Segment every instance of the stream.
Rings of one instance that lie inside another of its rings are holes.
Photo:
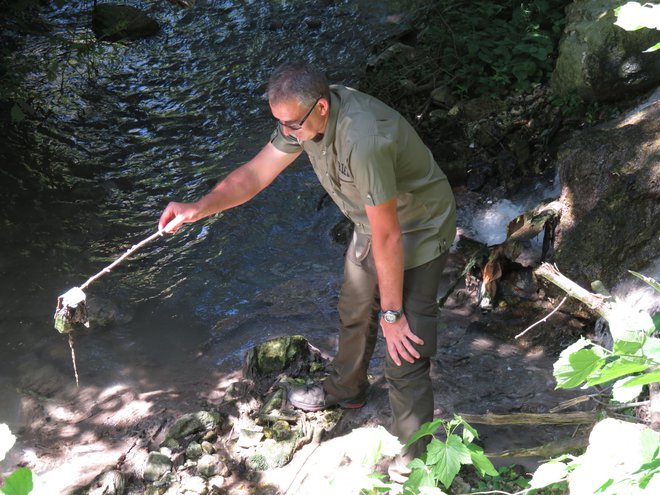
[[[334,207],[319,207],[324,192],[303,156],[252,202],[153,241],[86,289],[92,327],[75,333],[75,349],[80,388],[76,387],[67,338],[54,331],[53,317],[58,295],[80,284],[155,231],[160,213],[169,200],[194,201],[234,168],[250,158],[267,140],[273,127],[264,92],[270,70],[288,58],[304,58],[325,68],[331,81],[356,86],[372,45],[399,29],[398,23],[415,4],[414,0],[371,2],[364,0],[314,1],[200,0],[189,10],[161,1],[150,13],[163,27],[157,36],[124,44],[97,44],[93,63],[69,66],[64,77],[46,84],[39,69],[25,82],[48,110],[43,118],[25,120],[4,138],[0,160],[22,170],[53,170],[65,182],[33,184],[29,176],[3,175],[10,181],[1,213],[0,284],[0,423],[7,423],[20,441],[0,467],[4,475],[21,459],[44,471],[56,464],[59,443],[86,445],[85,427],[61,428],[62,422],[77,425],[98,407],[119,412],[112,394],[141,398],[127,414],[154,413],[154,404],[139,408],[145,396],[159,396],[186,412],[202,399],[216,399],[219,376],[239,370],[245,351],[263,340],[284,334],[301,333],[328,355],[336,348],[336,298],[343,265],[343,247],[332,239],[331,232],[341,215]],[[459,212],[461,226],[483,242],[497,243],[506,223],[529,205],[506,200],[487,205],[479,212]],[[88,18],[73,1],[49,13],[46,20],[58,32],[89,36]],[[19,56],[36,53],[61,59],[71,55],[38,35],[25,35]],[[131,428],[115,417],[114,428]],[[68,406],[50,408],[51,402]]]
[[[3,207],[3,241],[0,245],[1,300],[0,319],[0,420],[17,432],[25,423],[20,404],[25,395],[50,399],[75,384],[68,343],[52,326],[57,296],[82,283],[155,230],[160,213],[169,200],[194,200],[264,145],[273,127],[265,96],[265,84],[272,68],[288,58],[304,58],[325,68],[333,81],[356,86],[371,45],[395,31],[396,23],[415,2],[277,1],[198,1],[192,9],[181,9],[164,1],[150,12],[163,28],[157,36],[125,44],[96,44],[97,56],[81,69],[80,64],[66,68],[65,78],[46,82],[40,67],[25,83],[49,112],[44,118],[24,121],[4,138],[0,160],[22,170],[54,170],[64,177],[64,188],[11,175]],[[337,278],[341,273],[343,248],[331,240],[330,231],[340,217],[335,208],[316,208],[323,193],[308,162],[302,157],[266,191],[247,205],[190,226],[175,235],[157,239],[86,289],[91,316],[91,330],[76,333],[75,348],[81,386],[108,387],[127,382],[155,388],[174,383],[181,373],[192,373],[192,357],[209,338],[229,340],[221,355],[212,357],[220,371],[236,369],[246,348],[283,330],[283,324],[244,325],[237,335],[232,325],[226,332],[217,321],[249,315],[264,304],[259,295],[293,279],[313,279],[320,288],[318,303],[331,312]],[[82,38],[90,35],[88,14],[72,1],[46,15],[55,33]],[[61,59],[72,55],[43,37],[25,34],[18,57],[36,53]]]

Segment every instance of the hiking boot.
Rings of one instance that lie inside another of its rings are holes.
[[[288,390],[288,401],[296,408],[307,411],[317,411],[336,406],[346,409],[355,409],[363,407],[366,401],[363,399],[348,399],[340,400],[331,395],[326,393],[322,383],[314,383],[314,384],[294,386]]]

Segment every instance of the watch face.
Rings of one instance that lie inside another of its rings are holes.
[[[385,312],[383,316],[386,322],[391,323],[397,322],[398,316],[396,313],[392,312]]]

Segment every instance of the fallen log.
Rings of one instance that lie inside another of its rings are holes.
[[[500,414],[487,413],[482,415],[478,415],[458,413],[464,420],[470,423],[493,425],[511,425],[528,424],[532,425],[545,424],[591,424],[596,422],[598,418],[598,413],[592,410],[587,412],[551,413],[522,413]]]
[[[507,450],[495,453],[486,453],[487,457],[492,458],[519,457],[535,457],[550,458],[578,450],[586,448],[588,444],[589,439],[587,435],[580,435],[580,436],[564,438],[539,446],[535,447]]]

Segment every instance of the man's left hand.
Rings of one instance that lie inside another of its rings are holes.
[[[381,319],[381,326],[386,342],[389,355],[397,366],[401,366],[401,358],[411,363],[420,358],[420,354],[415,348],[413,344],[423,345],[424,341],[414,334],[410,327],[404,314],[400,319],[393,323],[388,323]]]

